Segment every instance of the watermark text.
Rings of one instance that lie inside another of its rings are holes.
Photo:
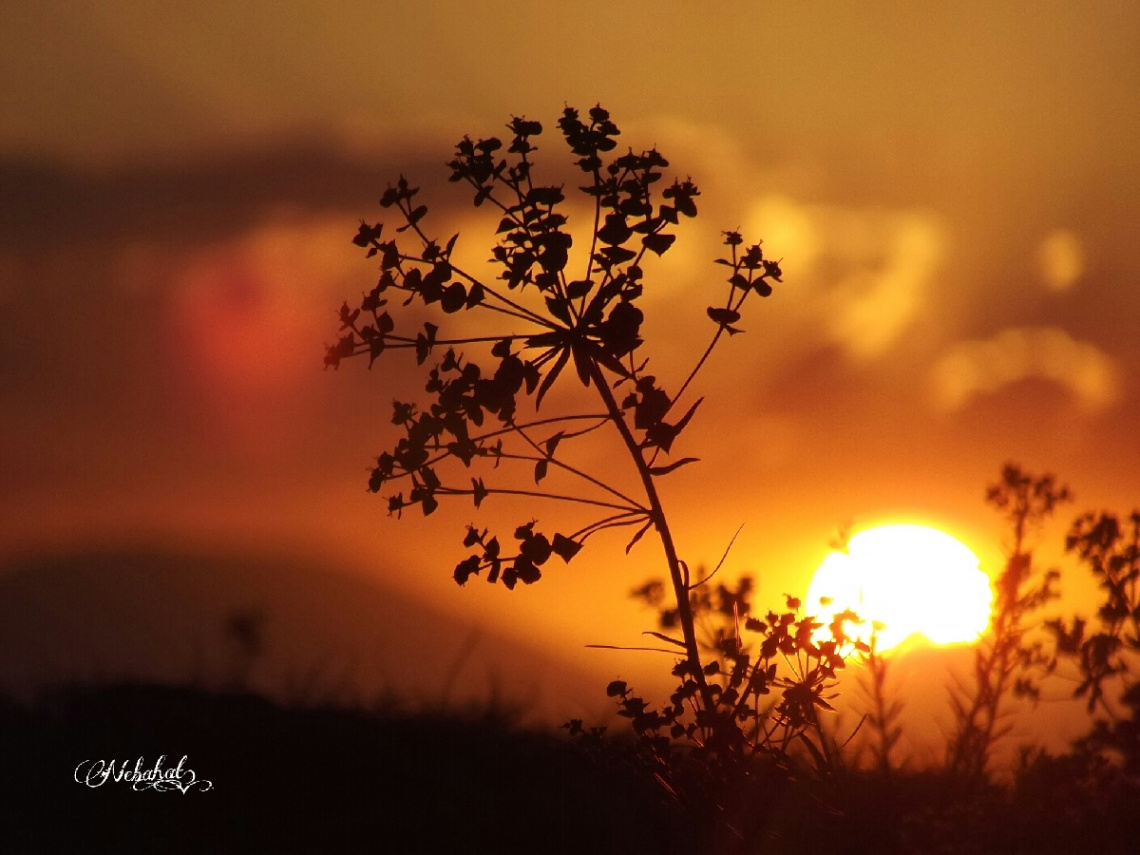
[[[187,767],[187,756],[183,756],[175,766],[164,765],[167,760],[166,755],[162,755],[151,766],[141,757],[137,758],[132,765],[131,761],[101,760],[85,760],[76,767],[74,774],[75,781],[90,788],[100,787],[110,781],[128,784],[136,791],[153,790],[159,792],[177,791],[184,794],[191,791],[205,792],[214,788],[211,781],[199,778],[193,770]]]

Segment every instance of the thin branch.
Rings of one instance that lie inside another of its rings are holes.
[[[718,325],[718,329],[704,352],[678,391],[671,400],[666,413],[673,407],[697,375],[711,354],[726,329],[726,325]],[[734,307],[730,305],[733,310],[738,311],[747,295],[746,290]]]
[[[583,414],[552,417],[537,420],[519,425],[513,422],[505,427],[471,438],[473,442],[477,442],[515,432],[519,427],[528,428],[560,423],[566,421],[599,420],[599,424],[580,432],[582,434],[594,430],[608,422],[610,418],[610,414]],[[566,434],[568,438],[572,434]]]
[[[682,650],[686,647],[684,642],[667,636],[659,632],[653,631],[645,631],[641,634],[652,636],[680,647]]]
[[[485,285],[463,270],[452,264],[449,257],[446,262],[454,273],[474,284],[479,284],[486,293],[500,300],[540,325],[548,328],[552,325],[546,318],[520,305],[500,294],[489,286]],[[429,243],[433,243],[420,228],[418,223],[412,222],[410,218],[412,202],[408,201],[406,212],[403,201],[397,205],[410,225],[426,247]],[[487,197],[506,211],[501,202],[491,197]],[[424,263],[428,263],[421,257],[417,259],[409,259]],[[487,306],[486,308],[495,309],[495,307]],[[470,183],[475,183],[468,179]]]
[[[546,460],[564,470],[581,478],[647,513],[648,509],[640,505],[637,501],[632,499],[621,492],[596,478],[576,468],[557,459],[552,455],[544,453],[543,449],[527,435],[523,428],[518,427],[516,432],[542,456],[536,460]]]
[[[644,513],[640,509],[576,496],[535,491],[500,488],[486,488],[485,495],[514,495],[557,500],[570,502],[626,511],[633,513]],[[461,489],[441,487],[434,492],[444,495],[474,495],[475,491],[471,489]]]
[[[648,512],[628,512],[613,516],[586,526],[573,533],[568,537],[583,542],[589,537],[606,529],[633,525],[641,522],[648,516]]]
[[[460,268],[452,266],[452,271],[473,284],[479,284],[487,295],[493,296],[530,320],[544,327],[552,329],[554,326],[549,319],[508,298],[492,287],[481,282]],[[482,303],[478,305],[488,309],[505,312],[509,314],[514,314],[497,307]]]
[[[708,346],[690,373],[677,392],[670,401],[669,410],[673,407],[691,383],[711,354],[723,333],[725,328],[724,326],[719,326]]]
[[[601,196],[595,193],[594,216],[591,243],[587,260],[587,265],[585,278],[588,282],[592,276],[594,257],[597,246],[597,233],[599,228],[601,207]],[[594,188],[596,190],[600,184],[600,174],[597,167],[593,170]],[[584,312],[586,304],[586,295],[582,295],[579,313]],[[593,122],[590,127],[593,128]]]
[[[673,656],[677,656],[677,651],[660,648],[633,646],[627,646],[600,644],[587,644],[583,647],[594,649],[603,649],[629,651],[640,651],[665,653]]]
[[[714,569],[704,578],[693,585],[689,586],[690,590],[700,587],[712,579],[720,569],[727,557],[736,539],[745,525],[742,523],[735,532],[720,559]]]

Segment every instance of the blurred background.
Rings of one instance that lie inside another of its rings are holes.
[[[1140,223],[1140,8],[1121,3],[795,5],[583,2],[567,6],[477,2],[203,2],[187,5],[7,0],[0,12],[0,524],[0,689],[29,693],[50,682],[134,676],[220,685],[233,680],[303,697],[390,692],[434,703],[483,696],[495,686],[549,720],[607,711],[606,679],[654,680],[646,655],[584,648],[588,644],[637,645],[654,618],[627,597],[631,588],[665,572],[649,539],[624,558],[622,535],[602,539],[525,591],[451,580],[466,522],[518,521],[519,507],[444,508],[429,520],[388,518],[384,500],[365,492],[369,463],[394,440],[390,402],[423,382],[410,359],[322,369],[340,306],[374,285],[375,267],[350,243],[360,219],[380,220],[379,195],[401,173],[421,188],[432,234],[461,233],[458,252],[475,266],[488,256],[497,219],[444,179],[457,139],[503,134],[512,114],[545,123],[537,160],[553,181],[573,181],[555,123],[565,105],[607,107],[633,149],[658,147],[675,175],[700,185],[700,218],[682,224],[675,249],[647,270],[645,349],[664,385],[679,383],[711,333],[704,309],[720,286],[720,231],[737,228],[783,263],[784,283],[714,355],[699,383],[707,399],[682,444],[703,462],[671,477],[666,497],[686,560],[711,566],[742,523],[725,575],[754,574],[762,611],[804,591],[838,526],[911,521],[935,526],[966,542],[992,576],[1002,569],[1003,528],[982,497],[1006,460],[1056,474],[1076,492],[1076,509],[1131,510],[1140,500],[1139,414]],[[1089,608],[1091,584],[1075,571],[1065,582],[1067,611]],[[1041,539],[1043,558],[1059,560],[1068,509]],[[1053,733],[1056,707],[1045,707],[1038,728]]]

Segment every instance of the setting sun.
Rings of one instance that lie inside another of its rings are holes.
[[[851,536],[846,552],[831,552],[817,569],[807,592],[807,608],[817,609],[820,621],[827,624],[835,613],[848,609],[857,613],[863,622],[848,632],[867,641],[873,622],[881,624],[877,639],[878,650],[893,648],[917,632],[937,645],[973,641],[987,626],[992,596],[987,576],[980,570],[978,558],[958,540],[940,530],[918,525],[901,524],[876,527]]]

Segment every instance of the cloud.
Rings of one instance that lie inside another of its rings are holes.
[[[786,273],[797,280],[797,290],[810,295],[830,343],[838,344],[849,357],[863,361],[881,357],[893,347],[917,319],[930,286],[939,271],[947,243],[945,229],[935,214],[921,210],[862,208],[804,204],[783,196],[771,195],[760,199],[752,209],[749,225],[756,233],[763,234],[774,255],[787,257]]]
[[[1039,328],[1008,328],[987,340],[970,340],[956,343],[937,360],[931,372],[933,398],[936,408],[945,411],[959,410],[979,395],[992,393],[1024,379],[1039,378],[1057,383],[1069,390],[1083,409],[1093,412],[1106,409],[1118,400],[1121,384],[1118,367],[1113,359],[1091,343],[1076,340],[1059,327]]]
[[[122,241],[210,242],[243,234],[284,208],[313,214],[346,211],[358,216],[373,216],[380,191],[403,169],[444,178],[436,157],[394,149],[369,159],[333,141],[293,140],[269,146],[179,162],[130,164],[117,169],[100,171],[75,169],[56,161],[0,158],[0,196],[7,202],[0,214],[0,247],[25,252],[43,251],[78,242],[97,242],[104,246]]]
[[[1084,272],[1084,255],[1080,240],[1073,232],[1065,229],[1056,229],[1046,236],[1039,247],[1037,256],[1040,272],[1048,289],[1057,292],[1068,291]]]
[[[941,261],[944,242],[941,230],[930,215],[908,212],[889,218],[883,225],[884,260],[878,270],[857,269],[841,285],[831,330],[835,338],[857,359],[870,359],[882,355],[898,340],[918,314],[925,291]]]

